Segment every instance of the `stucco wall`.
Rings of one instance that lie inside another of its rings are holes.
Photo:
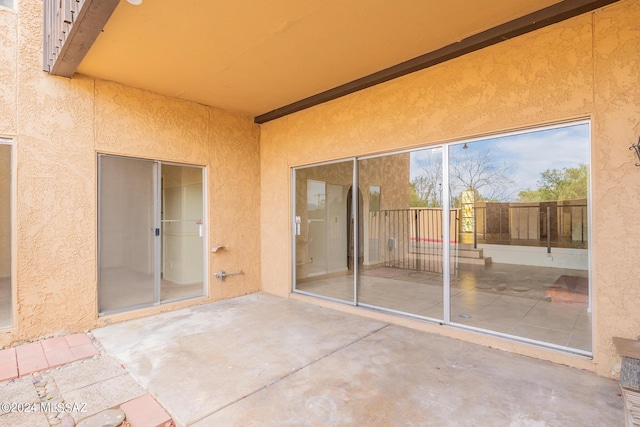
[[[16,125],[16,98],[17,46],[17,16],[14,11],[0,7],[0,46],[3,46],[0,50],[0,134],[11,135],[15,133]]]
[[[254,292],[260,289],[259,218],[260,191],[259,176],[259,130],[250,117],[240,116],[198,104],[173,99],[76,74],[72,79],[52,77],[41,71],[42,52],[42,1],[22,0],[15,12],[0,10],[0,134],[14,137],[17,163],[17,196],[15,202],[16,260],[14,287],[17,302],[13,328],[0,331],[0,346],[48,335],[84,330],[104,323],[168,310],[187,305]],[[228,252],[209,253],[209,297],[141,310],[107,318],[97,318],[97,152],[207,166],[208,237],[211,248],[217,240],[228,245]],[[212,276],[221,269],[232,271],[244,269],[245,275],[229,277],[223,284]]]
[[[594,302],[594,362],[543,349],[444,327],[419,324],[425,329],[508,350],[595,370],[609,376],[619,363],[611,342],[612,335],[633,338],[640,334],[640,289],[637,285],[640,223],[638,193],[640,170],[628,148],[640,135],[640,1],[628,0],[506,42],[257,127],[250,118],[76,74],[72,80],[52,77],[41,71],[41,0],[20,0],[16,11],[0,9],[0,135],[15,137],[14,261],[12,266],[18,310],[14,315],[14,327],[0,332],[0,346],[48,335],[82,330],[111,321],[122,320],[192,304],[254,292],[260,289],[287,297],[291,288],[291,216],[290,167],[316,162],[406,148],[585,117],[592,119],[592,242]],[[100,152],[207,166],[208,247],[223,243],[229,249],[209,254],[209,297],[102,318],[97,318],[97,180],[96,155]],[[221,270],[246,272],[220,283],[212,274]]]
[[[611,342],[613,335],[632,337],[640,334],[640,289],[636,284],[640,271],[635,255],[640,249],[637,236],[640,201],[637,196],[640,173],[627,147],[638,139],[640,114],[640,66],[640,1],[622,2],[607,8],[566,21],[439,65],[265,124],[261,127],[262,215],[262,289],[285,297],[291,290],[290,259],[282,254],[290,254],[289,172],[291,167],[309,163],[482,135],[585,117],[592,119],[593,214],[594,362],[535,347],[506,342],[500,339],[433,326],[432,331],[593,370],[608,376],[619,362]]]
[[[592,134],[592,191],[593,211],[592,234],[595,243],[592,250],[594,281],[594,319],[595,360],[601,364],[598,371],[605,372],[612,367],[620,368],[610,337],[617,336],[634,339],[640,336],[640,264],[637,258],[640,248],[640,168],[633,165],[639,161],[628,149],[632,143],[637,143],[640,131],[640,1],[626,1],[597,13],[594,25],[594,64],[595,82],[593,94],[595,104]]]

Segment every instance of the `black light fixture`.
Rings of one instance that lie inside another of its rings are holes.
[[[640,160],[640,136],[637,144],[633,144],[628,148],[631,150],[635,150],[635,152],[639,160]],[[640,163],[635,163],[636,166],[640,166]]]
[[[465,149],[468,149],[468,147],[467,143],[464,143],[463,147],[461,148]]]

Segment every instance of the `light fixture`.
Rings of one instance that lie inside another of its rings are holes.
[[[465,149],[468,149],[468,147],[467,143],[464,143],[463,147],[461,148]]]
[[[640,160],[640,136],[637,144],[633,144],[628,148],[631,150],[635,150],[635,152],[639,160]],[[636,166],[640,166],[640,163],[635,163]]]
[[[129,3],[133,5],[137,5],[135,6],[142,4],[142,0],[127,0],[128,2]]]

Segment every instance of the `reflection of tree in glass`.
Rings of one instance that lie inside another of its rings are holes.
[[[541,178],[537,181],[538,187],[536,190],[527,190],[521,191],[518,195],[517,201],[525,202],[549,201],[579,199],[587,199],[588,168],[586,164],[581,164],[576,167],[567,168],[567,166],[561,170],[555,169],[548,169],[541,173]]]
[[[430,155],[421,159],[420,174],[413,179],[410,184],[410,207],[437,207],[441,206],[442,186],[442,159],[441,155]]]
[[[457,198],[462,191],[473,190],[476,195],[476,201],[506,201],[513,197],[511,188],[514,183],[513,176],[513,165],[499,161],[499,155],[489,147],[475,147],[470,143],[468,149],[454,151],[450,157],[449,168],[452,201],[452,206],[457,206]]]
[[[380,191],[380,187],[376,186],[370,186],[370,192],[369,211],[380,211],[380,204],[381,198]]]

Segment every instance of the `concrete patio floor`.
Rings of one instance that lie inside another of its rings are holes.
[[[326,426],[349,425],[384,426],[497,426],[520,427],[579,426],[623,426],[622,400],[617,382],[583,371],[324,308],[303,302],[262,294],[246,296],[113,325],[91,331],[108,355],[117,358],[136,381],[162,404],[179,426]]]

